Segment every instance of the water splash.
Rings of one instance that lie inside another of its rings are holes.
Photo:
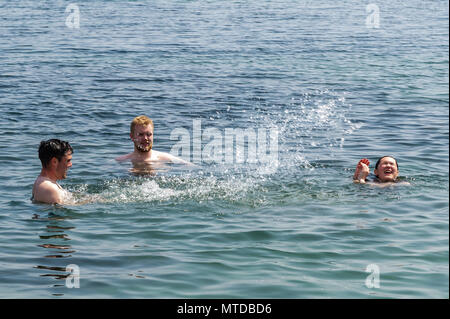
[[[346,136],[352,134],[361,127],[361,124],[352,123],[348,116],[351,111],[351,105],[346,100],[346,93],[338,93],[327,90],[309,93],[305,93],[296,98],[292,98],[290,103],[282,106],[262,109],[259,114],[253,117],[255,124],[260,123],[267,123],[266,125],[272,126],[277,128],[279,132],[279,146],[281,166],[286,167],[299,167],[313,169],[310,161],[320,160],[319,154],[324,154],[324,149],[330,154],[343,149]],[[320,152],[316,151],[320,148]]]
[[[226,164],[222,163],[204,164],[197,169],[177,171],[176,167],[158,172],[152,176],[119,178],[99,181],[99,185],[79,185],[74,188],[74,197],[77,204],[93,202],[108,203],[152,202],[167,202],[178,203],[190,200],[198,202],[209,201],[224,201],[228,203],[237,203],[255,205],[270,203],[273,198],[268,198],[266,194],[269,186],[272,193],[277,191],[273,185],[280,187],[287,182],[293,185],[306,178],[323,181],[323,176],[315,170],[321,166],[314,162],[321,159],[318,154],[331,153],[342,148],[347,135],[359,128],[348,119],[351,105],[346,102],[345,95],[326,90],[304,94],[287,105],[270,107],[260,107],[247,118],[247,127],[273,127],[279,131],[279,161],[272,163],[258,163]],[[324,152],[323,147],[329,151]]]
[[[77,185],[70,190],[74,193],[75,204],[100,203],[126,203],[149,202],[164,202],[179,203],[190,200],[198,202],[211,201],[224,201],[230,203],[237,203],[253,205],[256,202],[264,202],[264,198],[259,195],[263,187],[256,179],[250,176],[236,175],[214,176],[210,168],[209,173],[186,173],[180,176],[167,174],[152,177],[122,178],[117,178],[105,181],[100,181],[99,185]]]

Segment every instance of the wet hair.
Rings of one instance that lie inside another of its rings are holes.
[[[52,139],[45,141],[41,141],[38,152],[39,154],[39,158],[41,161],[43,167],[45,168],[54,156],[59,162],[65,154],[66,155],[68,152],[73,153],[73,149],[68,142],[57,139]]]
[[[392,156],[383,156],[379,158],[375,165],[375,169],[378,169],[378,167],[382,159],[388,157],[393,158],[396,164],[397,170],[399,169],[398,166],[397,160]]]
[[[154,125],[152,120],[148,117],[144,115],[140,115],[140,116],[135,117],[131,123],[130,127],[130,131],[133,135],[134,131],[134,130],[137,125],[141,125],[145,126],[150,125],[152,126],[152,129],[154,129]]]

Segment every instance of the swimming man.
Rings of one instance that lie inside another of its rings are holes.
[[[41,142],[38,150],[39,156],[42,166],[41,173],[37,178],[33,186],[32,195],[31,199],[36,202],[39,202],[53,204],[62,204],[71,198],[71,194],[60,186],[57,182],[58,181],[66,178],[68,169],[72,166],[72,158],[73,150],[68,142],[57,139],[49,139],[51,140]]]
[[[145,163],[170,162],[180,164],[192,164],[168,153],[153,150],[154,126],[153,121],[144,114],[133,119],[130,128],[130,138],[134,144],[134,152],[116,158],[117,161],[125,161],[129,160],[134,164]]]

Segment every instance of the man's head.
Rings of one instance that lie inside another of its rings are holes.
[[[142,115],[133,119],[131,123],[130,130],[130,137],[134,144],[136,150],[140,152],[148,152],[152,149],[153,141],[153,135],[154,127],[153,122],[149,117]]]
[[[68,168],[72,166],[71,158],[72,159],[73,150],[68,142],[57,139],[51,139],[46,141],[41,141],[38,152],[42,165],[44,169],[52,171],[56,175],[57,179],[62,179],[66,178]]]
[[[390,156],[382,156],[377,162],[375,166],[374,174],[376,175],[381,182],[391,182],[396,180],[398,176],[399,172],[398,165],[396,159]]]

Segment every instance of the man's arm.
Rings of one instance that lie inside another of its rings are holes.
[[[116,158],[114,159],[117,161],[125,161],[130,159],[132,154],[132,153],[124,155],[123,155]]]
[[[171,161],[176,164],[183,164],[193,166],[195,165],[178,157],[174,156],[170,154],[169,153],[170,159]]]
[[[191,163],[173,155],[169,153],[162,152],[158,152],[158,159],[161,160],[165,161],[169,161],[175,164],[181,164],[190,165],[194,166],[195,165]],[[157,151],[152,151],[155,152]]]

